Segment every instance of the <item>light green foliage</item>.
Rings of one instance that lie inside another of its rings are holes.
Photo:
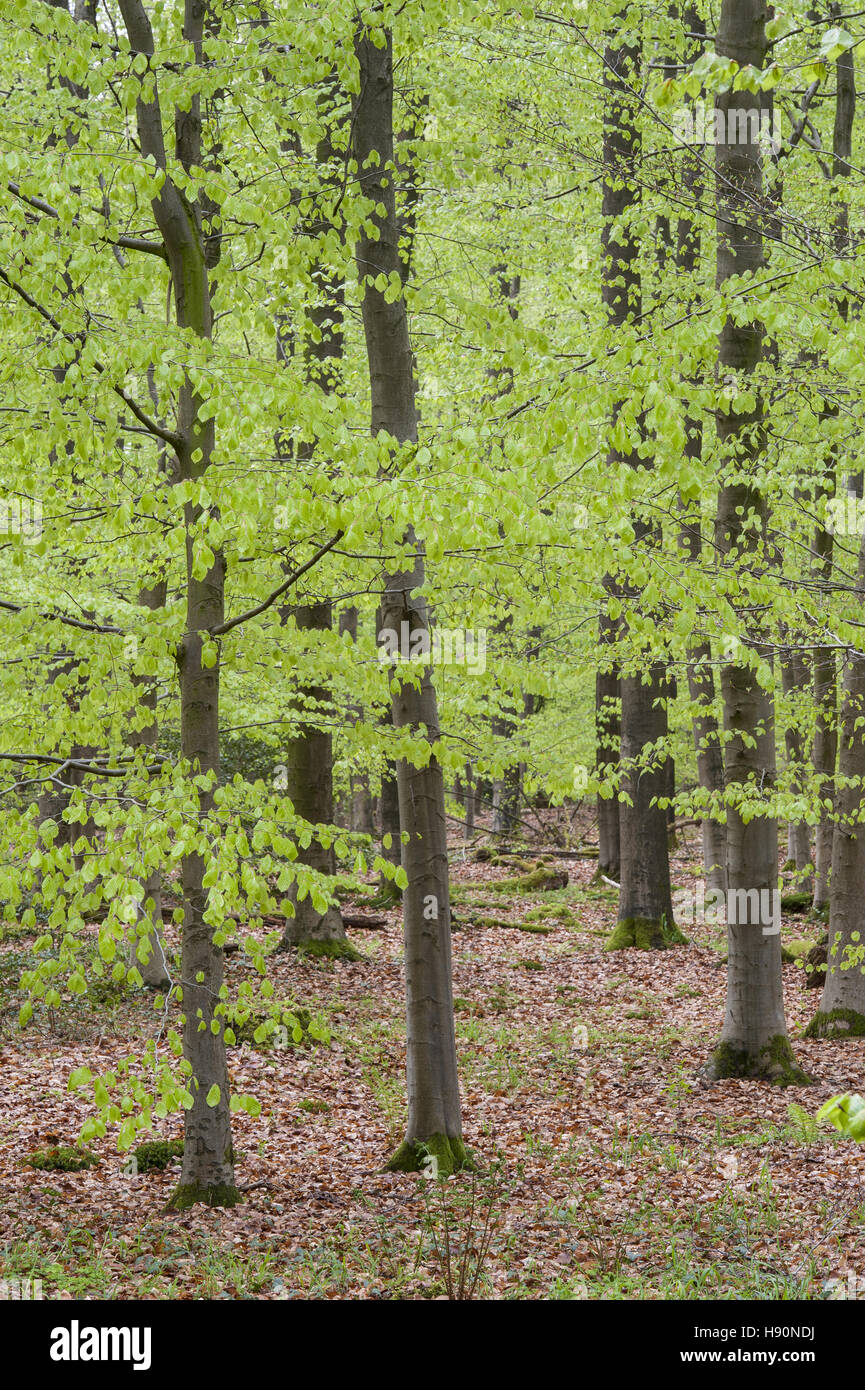
[[[401,65],[395,128],[405,130],[416,98],[429,104],[402,147],[418,164],[417,227],[404,291],[418,363],[420,423],[417,448],[372,438],[353,242],[369,211],[346,155],[348,101],[357,90],[353,0],[272,6],[214,4],[204,66],[191,63],[179,0],[151,6],[156,52],[150,68],[131,50],[114,0],[93,29],[54,7],[11,0],[0,10],[0,38],[8,80],[0,118],[3,496],[42,508],[37,526],[3,535],[0,558],[4,662],[0,667],[0,752],[10,758],[0,820],[0,896],[4,919],[38,933],[22,985],[21,1026],[99,981],[140,989],[152,922],[145,898],[148,875],[159,869],[166,884],[192,853],[204,860],[205,918],[218,945],[237,933],[262,985],[294,892],[324,907],[336,884],[296,860],[313,839],[333,846],[341,879],[375,870],[404,888],[405,874],[379,857],[367,836],[303,820],[281,782],[287,744],[309,722],[333,733],[337,794],[363,772],[376,793],[387,759],[428,760],[425,731],[384,727],[389,671],[378,659],[375,629],[379,573],[408,555],[410,522],[425,544],[428,594],[440,630],[485,634],[485,659],[435,668],[443,733],[434,750],[450,783],[472,748],[475,775],[488,781],[523,763],[525,790],[555,808],[573,800],[575,763],[592,769],[597,606],[627,621],[616,654],[626,674],[662,649],[681,670],[695,631],[748,666],[776,693],[778,716],[814,733],[809,702],[781,694],[779,668],[747,643],[747,614],[772,614],[766,641],[861,643],[860,600],[849,578],[827,590],[797,587],[816,519],[828,518],[822,471],[843,491],[864,425],[862,322],[840,306],[862,294],[865,259],[826,243],[840,189],[816,170],[814,141],[798,140],[782,164],[789,215],[759,282],[737,276],[715,290],[712,199],[693,211],[704,254],[693,277],[659,257],[648,211],[631,211],[620,231],[639,237],[646,313],[612,337],[600,293],[599,52],[614,3],[553,0],[542,15],[516,3],[430,0],[368,11],[370,24],[392,24]],[[858,27],[803,25],[799,3],[774,17],[772,57],[760,74],[708,53],[671,80],[653,68],[645,101],[635,102],[655,210],[681,215],[681,151],[672,128],[686,98],[738,88],[773,92],[778,111],[797,109],[803,81],[831,88],[831,63],[861,37]],[[204,665],[218,665],[224,752],[241,730],[257,752],[206,776],[179,755],[175,650],[185,622],[180,593],[188,538],[198,576],[223,552],[229,617],[254,609],[340,529],[344,535],[284,598],[225,634],[204,634]],[[753,482],[766,492],[782,554],[757,550],[747,564],[687,563],[680,544],[683,506],[708,537],[720,477],[719,412],[746,412],[758,390],[771,405],[771,445]],[[175,326],[166,265],[150,207],[165,179],[132,138],[142,77],[146,94],[159,84],[170,177],[187,197],[219,208],[204,230],[223,241],[211,275],[216,322],[212,342]],[[93,1106],[83,1137],[116,1132],[122,1147],[192,1101],[177,1021],[183,990],[171,956],[171,988],[154,1002],[152,1037],[135,1056],[100,1076],[72,1073]],[[679,788],[680,814],[819,819],[819,791],[781,766],[776,782],[733,784],[716,805],[701,788]],[[325,265],[346,283],[346,334],[340,392],[310,384],[302,347]],[[717,336],[726,315],[762,324],[779,349],[747,385],[716,380]],[[214,461],[203,477],[177,481],[166,441],[184,382],[195,389],[199,423],[214,421]],[[38,818],[33,798],[71,749],[92,749],[100,760],[54,818]],[[324,593],[359,607],[359,637],[299,629],[289,605]],[[204,162],[188,175],[174,156],[173,110],[198,98],[203,112]],[[679,53],[682,38],[665,10],[631,5],[619,25],[642,30],[647,50]],[[689,756],[693,707],[680,679],[667,745],[643,756]],[[662,528],[658,557],[648,559],[632,525],[641,508]],[[160,756],[128,742],[151,723],[145,691],[156,691]],[[808,110],[824,151],[831,147],[831,101]],[[580,795],[612,796],[618,774],[589,772]],[[652,470],[608,463],[610,448],[640,448]],[[328,169],[313,154],[328,121],[338,157]],[[851,227],[865,218],[861,181],[849,180]],[[324,113],[318,97],[332,73],[345,99]],[[515,300],[503,302],[493,267],[520,279]],[[148,609],[137,595],[164,578],[166,604]],[[215,785],[213,813],[201,821],[194,790]],[[683,454],[694,420],[704,431],[700,458]],[[644,946],[639,922],[610,944]],[[601,576],[616,569],[628,584],[607,596]],[[229,1029],[238,1003],[226,994],[218,1014]],[[855,570],[852,539],[837,536],[845,566]],[[277,328],[297,347],[277,361]],[[514,722],[511,735],[490,733],[493,716]],[[296,698],[315,686],[327,691],[320,703]],[[165,918],[179,928],[183,911],[171,901]],[[851,162],[864,162],[858,126]]]
[[[828,1120],[843,1135],[861,1142],[865,1140],[865,1101],[860,1095],[847,1093],[833,1097],[823,1105],[817,1113],[817,1121]]]

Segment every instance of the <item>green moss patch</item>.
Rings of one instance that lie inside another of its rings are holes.
[[[739,1048],[726,1041],[719,1044],[703,1069],[703,1075],[709,1080],[738,1079],[756,1079],[782,1086],[792,1085],[801,1086],[812,1084],[813,1080],[797,1064],[788,1038],[780,1033],[774,1036],[757,1052]]]
[[[605,951],[628,949],[654,950],[687,943],[687,939],[674,924],[668,924],[665,918],[658,921],[641,918],[620,919],[604,946]]]
[[[333,939],[310,939],[297,943],[296,949],[299,955],[319,959],[324,958],[334,960],[359,961],[364,959],[361,953],[345,938]]]
[[[865,1036],[865,1016],[853,1010],[837,1008],[827,1012],[818,1011],[805,1031],[806,1037],[838,1040]]]
[[[55,1146],[33,1151],[24,1161],[27,1166],[42,1171],[80,1171],[94,1166],[100,1162],[99,1156],[89,1150],[67,1146]]]
[[[475,1162],[460,1138],[452,1138],[438,1133],[425,1141],[405,1140],[384,1167],[384,1172],[431,1172],[434,1177],[445,1177],[459,1171],[475,1171]]]
[[[328,1103],[320,1099],[314,1098],[302,1099],[298,1104],[298,1108],[307,1113],[317,1114],[330,1112],[330,1107]]]
[[[162,1140],[144,1143],[135,1148],[132,1153],[139,1174],[150,1171],[162,1171],[176,1158],[182,1157],[184,1150],[184,1140],[178,1140],[166,1141]]]

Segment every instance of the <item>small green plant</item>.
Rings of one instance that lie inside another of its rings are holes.
[[[818,1118],[803,1107],[795,1103],[788,1106],[788,1116],[790,1124],[790,1128],[797,1139],[804,1144],[816,1143],[819,1136],[819,1127]]]
[[[433,1176],[425,1190],[425,1213],[424,1226],[431,1240],[433,1253],[439,1268],[447,1299],[454,1301],[469,1301],[474,1299],[484,1276],[485,1266],[498,1225],[498,1214],[504,1189],[504,1178],[501,1166],[497,1162],[483,1178],[473,1171],[467,1185],[456,1180]]]

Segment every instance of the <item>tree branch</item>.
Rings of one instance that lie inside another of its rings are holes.
[[[36,300],[19,284],[0,268],[0,280],[4,283],[47,322],[66,340],[77,345],[87,336],[82,333],[74,334],[65,329],[54,315]],[[167,430],[151,419],[121,387],[114,382],[112,389],[124,402],[147,431],[171,446],[176,452],[184,447],[183,437],[178,433]],[[108,375],[107,368],[97,359],[93,359],[92,364],[97,373]]]
[[[280,586],[262,603],[231,619],[210,629],[210,637],[221,636],[265,611],[305,573],[309,571],[321,558],[333,548],[344,535],[344,531],[340,530],[312,556],[310,560],[292,572]]]

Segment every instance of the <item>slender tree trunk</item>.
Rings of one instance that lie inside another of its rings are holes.
[[[724,765],[717,718],[714,712],[715,685],[711,646],[708,640],[698,640],[690,645],[687,656],[688,695],[694,708],[693,735],[699,785],[710,801],[701,826],[704,876],[708,890],[726,892],[726,824],[716,817],[724,796]],[[675,258],[677,269],[689,277],[694,276],[700,265],[701,241],[699,224],[695,217],[685,215],[678,220]],[[696,208],[701,204],[704,193],[704,150],[688,146],[682,152],[682,181],[688,201]],[[703,541],[699,508],[683,500],[684,523],[680,539],[689,559],[696,565],[702,559]],[[684,46],[688,61],[693,62],[699,55],[705,43],[705,24],[696,7],[689,4],[683,7]],[[703,424],[699,418],[686,418],[685,458],[699,469],[703,452]]]
[[[287,792],[298,815],[320,831],[333,826],[334,815],[332,734],[317,726],[314,713],[298,735],[287,741],[286,754]],[[280,949],[299,948],[309,955],[358,960],[359,954],[348,942],[339,906],[330,903],[322,912],[314,904],[310,893],[300,899],[296,883],[288,894],[295,907],[295,916],[287,918]],[[332,876],[337,872],[333,845],[324,845],[315,832],[308,847],[298,846],[298,862],[324,876]],[[315,632],[328,632],[332,625],[331,603],[328,599],[291,608],[299,630]],[[329,691],[317,686],[305,686],[297,693],[301,704],[314,712],[328,706]]]
[[[698,711],[693,718],[693,732],[699,784],[716,804],[724,790],[724,758],[719,736],[717,719],[712,711],[715,695],[710,642],[703,642],[691,648],[688,655],[688,678],[690,699]],[[727,827],[709,813],[702,820],[703,865],[707,888],[726,893]]]
[[[810,830],[808,822],[801,820],[788,822],[788,866],[796,871],[797,886],[810,892],[812,887],[812,872]],[[805,791],[805,745],[799,721],[802,713],[794,707],[785,728],[785,743],[788,766],[790,770],[791,789],[801,794]],[[791,647],[781,657],[782,690],[788,698],[808,691],[810,686],[808,664],[804,654]]]
[[[381,834],[381,857],[398,869],[402,863],[402,849],[399,796],[397,778],[397,765],[390,758],[385,758],[381,776],[379,800],[379,814]],[[401,901],[402,893],[394,879],[388,877],[383,870],[380,874],[380,899],[385,903],[396,903]],[[377,632],[381,633],[387,625],[384,606],[380,605],[377,614]],[[381,718],[381,724],[385,727],[392,727],[392,710]]]
[[[184,910],[181,963],[184,1017],[183,1049],[192,1072],[188,1080],[193,1103],[184,1116],[184,1154],[180,1181],[169,1203],[178,1210],[199,1202],[214,1206],[232,1206],[241,1200],[235,1181],[223,1015],[216,1012],[224,975],[223,951],[214,941],[215,928],[204,920],[209,892],[202,886],[209,860],[200,851],[186,851],[180,861]],[[193,535],[203,512],[193,501],[183,508],[186,531],[186,623],[176,653],[180,692],[182,756],[208,784],[189,790],[197,799],[197,824],[206,836],[219,769],[219,660],[205,664],[203,634],[220,625],[224,617],[225,560],[218,548],[204,577],[196,577],[193,561]],[[155,68],[147,74],[148,92],[137,99],[136,114],[140,149],[166,176],[151,206],[165,246],[173,283],[177,325],[206,340],[212,337],[212,313],[207,251],[200,204],[191,204],[169,174]],[[182,482],[203,478],[211,461],[215,440],[214,418],[201,419],[201,399],[187,379],[179,391],[176,434],[178,475]],[[187,175],[202,162],[201,98],[193,93],[187,110],[174,111],[176,154]],[[142,0],[119,0],[132,52],[154,57],[153,33]],[[198,64],[202,63],[205,7],[196,0],[185,0],[184,34]]]
[[[375,833],[372,798],[370,790],[369,777],[367,773],[358,774],[351,773],[350,780],[349,825],[352,831],[373,837]],[[342,611],[339,620],[339,631],[341,635],[348,634],[355,645],[357,643],[358,627],[358,611],[356,607],[350,606]],[[364,713],[362,705],[352,705],[351,710],[353,720],[362,721]]]
[[[809,1025],[807,1035],[841,1039],[865,1036],[865,944],[862,931],[865,896],[865,841],[861,813],[865,773],[865,657],[850,650],[844,664],[837,816],[833,848],[827,973],[819,1010]],[[859,562],[859,586],[865,585],[865,539]]]
[[[665,754],[646,752],[649,745],[661,745],[667,736],[667,675],[664,662],[647,652],[631,656],[635,670],[621,673],[621,737],[622,793],[619,803],[620,843],[620,890],[618,922],[606,949],[661,947],[682,938],[673,921],[666,814],[659,802],[665,791]],[[641,65],[640,40],[612,35],[604,54],[603,215],[603,297],[612,331],[631,323],[641,313],[641,284],[637,233],[626,219],[640,204],[640,177],[636,167],[641,155],[641,136],[635,118],[633,84]],[[635,469],[644,466],[639,456],[610,449],[610,472],[616,472],[624,462]],[[636,541],[650,545],[656,542],[654,527],[640,516],[634,516]],[[615,581],[620,592],[636,603],[640,597],[624,575]]]
[[[819,647],[814,653],[814,695],[817,711],[813,755],[820,797],[820,818],[816,833],[815,872],[813,907],[816,912],[827,907],[830,895],[830,873],[833,856],[835,773],[838,750],[837,715],[837,677],[835,651],[830,647]],[[833,131],[833,179],[849,179],[851,172],[852,135],[856,104],[854,54],[848,50],[840,55],[835,64],[836,98]],[[815,578],[828,588],[832,581],[834,544],[831,529],[822,525],[817,527],[814,540]],[[849,208],[845,198],[839,196],[835,221],[835,250],[839,257],[850,254]],[[833,490],[837,450],[832,448],[826,474],[824,495]],[[838,311],[845,320],[848,312],[847,300],[841,298]],[[824,413],[827,419],[837,414],[837,405],[827,404]],[[831,13],[837,17],[840,7],[835,3]],[[861,496],[861,473],[858,490]]]
[[[324,712],[333,708],[329,690],[317,684],[300,687],[296,697],[298,711],[309,710],[298,734],[289,740],[286,752],[287,793],[297,813],[317,829],[308,847],[298,846],[298,863],[329,877],[336,873],[336,862],[332,844],[322,844],[319,833],[329,837],[334,818],[332,733],[320,724]],[[312,330],[304,341],[306,377],[310,390],[318,389],[326,396],[338,393],[343,349],[344,284],[323,262],[313,266],[311,280],[321,293],[305,309]],[[301,898],[296,882],[288,895],[296,914],[287,918],[280,949],[301,949],[309,955],[355,960],[360,956],[347,939],[339,905],[332,903],[320,912],[309,893]],[[328,598],[300,603],[282,611],[284,618],[290,611],[299,631],[326,633],[332,629],[332,604]],[[334,81],[327,81],[319,102],[326,129],[316,148],[317,165],[331,170],[337,156],[328,125],[336,91]],[[315,458],[316,445],[313,440],[298,447],[297,461],[306,464]],[[323,179],[325,193],[334,183],[329,172]],[[289,350],[286,344],[279,351],[283,360]],[[320,224],[331,219],[322,214]]]
[[[727,925],[728,953],[726,1009],[720,1043],[703,1070],[708,1078],[753,1076],[784,1084],[803,1084],[808,1080],[795,1063],[786,1030],[782,990],[777,822],[769,814],[754,814],[753,800],[773,791],[775,780],[774,714],[772,696],[762,688],[752,667],[727,660],[722,668],[725,746],[725,781],[729,796],[727,839],[728,895]],[[760,97],[743,90],[719,95],[718,104],[726,119],[726,134],[741,135],[743,119],[748,141],[740,143],[716,142],[718,218],[717,285],[721,288],[732,276],[758,272],[765,266],[759,208],[764,205],[761,155],[758,138]],[[726,568],[766,550],[767,505],[757,486],[739,480],[721,483],[715,535],[716,549]],[[717,39],[718,54],[762,68],[767,49],[765,33],[766,7],[762,0],[723,0]],[[765,440],[764,408],[759,396],[753,409],[739,414],[721,408],[716,419],[723,467],[735,456],[736,474],[760,468]],[[764,335],[759,323],[739,322],[728,313],[719,338],[719,373],[749,376],[760,362]],[[752,513],[759,522],[759,536],[744,527]],[[754,634],[752,644],[765,658],[771,655]],[[752,799],[746,816],[734,798]]]
[[[596,674],[595,722],[596,736],[596,770],[599,777],[616,773],[619,767],[621,738],[621,685],[619,669],[615,660],[600,666]],[[620,875],[620,845],[619,800],[617,794],[603,796],[599,793],[597,798],[598,840],[599,851],[598,874],[618,884]],[[618,626],[602,611],[599,620],[599,633],[601,650],[614,643]]]
[[[465,839],[468,843],[474,834],[476,789],[471,762],[467,761],[465,765],[465,797],[464,801],[465,817]]]
[[[834,792],[835,744],[835,656],[830,648],[818,650],[815,661],[815,697],[819,706],[814,756],[817,773],[822,776],[821,798],[838,801],[831,860],[829,943],[826,978],[819,1011],[807,1029],[809,1035],[840,1039],[865,1035],[865,953],[862,940],[862,905],[865,900],[865,835],[862,830],[861,807],[865,779],[865,659],[858,652],[848,651],[844,658],[838,793]],[[836,104],[833,137],[833,174],[836,179],[849,178],[856,96],[853,54],[848,50],[836,62]],[[838,200],[834,243],[838,256],[850,254],[849,210],[845,199]],[[823,872],[830,819],[827,815],[818,827],[818,870],[814,904],[820,907],[825,901]],[[833,540],[827,531],[818,532],[815,545],[823,577],[831,579]],[[865,534],[860,545],[858,587],[865,585]],[[841,318],[847,318],[848,302],[843,298],[838,305]],[[852,480],[858,495],[862,493],[861,473]]]
[[[162,870],[158,865],[145,874],[142,885],[143,894],[136,906],[136,942],[133,957],[146,987],[155,990],[165,990],[171,983],[162,937]],[[147,677],[134,677],[135,684],[145,688],[139,703],[151,712],[152,718],[146,726],[131,736],[129,744],[155,750],[158,742],[158,725],[156,716],[157,690],[155,682]],[[155,611],[165,606],[167,584],[164,579],[152,586],[143,588],[139,595],[139,603],[151,611]],[[139,852],[145,859],[147,847],[142,845]]]
[[[834,822],[835,773],[837,758],[837,681],[835,652],[832,648],[819,647],[814,654],[814,696],[816,711],[813,757],[820,801],[820,817],[815,834],[815,863],[813,908],[816,913],[822,910],[829,904]],[[832,564],[830,551],[829,570]]]
[[[388,1166],[393,1169],[415,1169],[431,1153],[440,1173],[465,1165],[452,1000],[450,911],[444,787],[441,767],[433,755],[423,768],[401,759],[397,765],[400,823],[407,833],[402,860],[407,882],[403,897],[405,946],[408,1116],[406,1138]],[[373,204],[357,242],[358,273],[364,285],[362,308],[372,396],[372,433],[388,435],[397,444],[417,441],[416,388],[405,298],[389,301],[373,282],[401,274],[393,178],[387,173],[394,160],[392,35],[389,30],[379,31],[380,47],[360,27],[355,40],[361,83],[353,111],[354,152],[362,192]],[[387,575],[382,600],[383,626],[400,632],[403,621],[409,622],[409,633],[429,632],[427,604],[418,592],[424,580],[423,550],[411,532],[405,538],[415,558],[412,567]],[[436,697],[429,667],[422,670],[418,685],[392,680],[392,712],[395,729],[422,731],[432,746],[440,735]]]

